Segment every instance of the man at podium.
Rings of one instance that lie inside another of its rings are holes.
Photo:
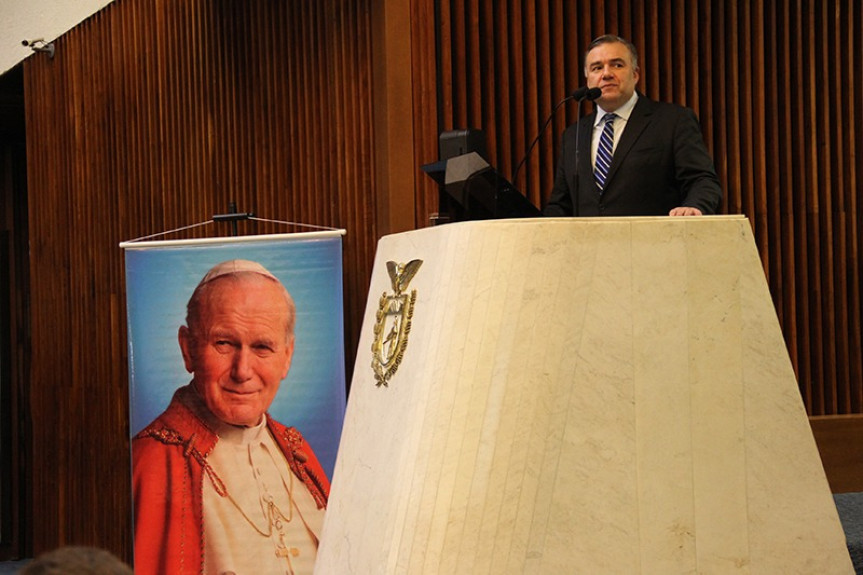
[[[691,110],[672,104],[652,101],[635,90],[639,75],[637,50],[629,41],[614,35],[604,35],[594,40],[588,47],[583,63],[588,88],[600,88],[603,92],[596,100],[597,110],[569,127],[564,133],[553,189],[543,212],[545,216],[636,216],[659,215],[685,216],[715,213],[723,196],[712,160],[705,146],[696,116]]]

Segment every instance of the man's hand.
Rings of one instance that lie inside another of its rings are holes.
[[[697,208],[691,207],[676,207],[669,212],[669,216],[699,216],[703,215],[701,211]]]

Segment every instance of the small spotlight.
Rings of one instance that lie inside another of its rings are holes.
[[[47,53],[49,58],[53,59],[55,51],[54,43],[46,43],[43,39],[39,39],[31,40],[23,40],[21,45],[31,48],[35,52],[42,52]]]

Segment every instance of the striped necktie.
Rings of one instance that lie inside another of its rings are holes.
[[[597,150],[594,173],[595,181],[601,193],[604,188],[612,159],[614,136],[614,121],[618,116],[614,113],[608,113],[603,118],[604,126],[600,138]]]

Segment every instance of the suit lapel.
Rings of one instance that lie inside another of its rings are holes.
[[[619,167],[624,159],[650,122],[654,107],[654,103],[641,94],[638,98],[619,142],[613,156],[606,182],[605,190],[607,191]]]
[[[579,120],[583,123],[579,128],[579,140],[578,145],[580,152],[578,173],[588,175],[588,181],[593,182],[592,147],[592,137],[596,115],[596,111]],[[590,189],[596,189],[594,184]]]

